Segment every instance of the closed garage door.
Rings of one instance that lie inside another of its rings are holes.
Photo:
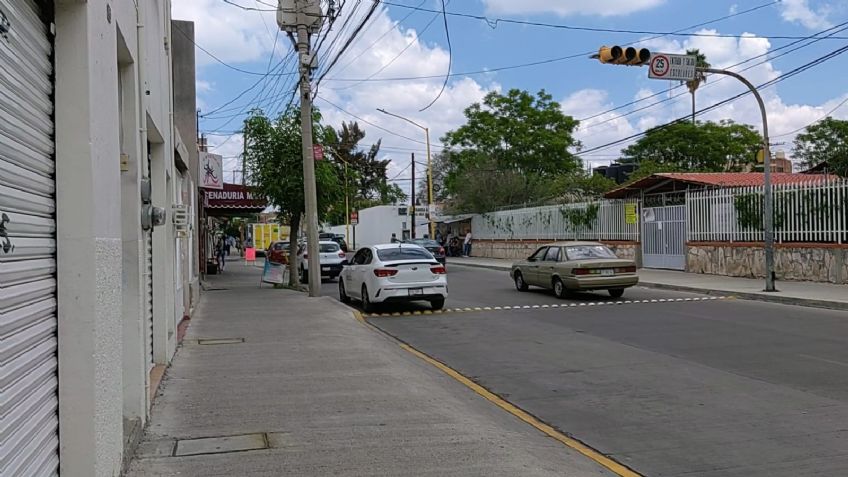
[[[49,33],[49,13],[33,0],[0,0],[0,24],[6,35],[0,35],[0,173],[0,320],[0,403],[2,421],[0,425],[0,475],[19,476],[52,475],[58,473],[57,358],[55,202],[52,84],[52,45]]]

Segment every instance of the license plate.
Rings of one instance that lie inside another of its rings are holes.
[[[326,267],[322,267],[322,271],[329,271],[332,269],[328,266],[324,266]]]
[[[415,289],[410,289],[408,290],[408,294],[411,296],[423,295],[423,289],[421,288],[413,288]]]
[[[604,276],[610,276],[614,275],[614,270],[612,269],[602,269],[601,271],[601,275]]]

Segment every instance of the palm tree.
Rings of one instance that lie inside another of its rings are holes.
[[[695,92],[701,84],[706,82],[706,74],[701,71],[696,71],[694,80],[685,82],[688,89],[691,95],[692,101],[692,120],[693,124],[696,122],[695,116],[696,111],[695,100]],[[696,57],[696,67],[701,68],[709,68],[711,65],[706,60],[706,56],[697,49],[688,49],[685,54]]]

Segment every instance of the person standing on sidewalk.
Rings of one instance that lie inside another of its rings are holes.
[[[224,272],[226,258],[227,254],[226,237],[222,237],[218,242],[216,248],[216,255],[218,259],[218,267],[220,272]]]
[[[463,256],[468,258],[471,254],[472,246],[472,234],[470,230],[468,230],[465,236],[463,250]]]

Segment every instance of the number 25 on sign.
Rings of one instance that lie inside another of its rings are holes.
[[[696,57],[688,55],[680,55],[661,53],[653,53],[649,62],[649,78],[682,81],[689,81],[694,80],[696,72]]]

